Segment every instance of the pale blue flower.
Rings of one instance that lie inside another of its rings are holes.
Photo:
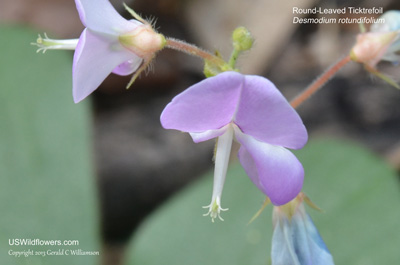
[[[287,204],[282,206],[275,206],[273,213],[274,232],[273,232],[271,256],[272,261],[272,265],[334,265],[332,256],[326,246],[313,222],[310,217],[306,212],[303,202],[305,194],[300,193],[296,198]]]

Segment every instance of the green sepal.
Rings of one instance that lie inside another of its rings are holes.
[[[398,83],[388,76],[374,69],[368,68],[370,67],[365,67],[365,68],[367,71],[381,79],[392,86],[398,89],[400,89],[400,87]]]
[[[204,60],[204,67],[203,71],[204,75],[208,78],[209,77],[215,76],[223,72],[230,71],[239,71],[236,69],[232,68],[229,64],[225,62],[222,64],[217,64],[211,60]],[[217,57],[222,59],[222,58],[221,54],[217,51],[216,50],[215,54]]]

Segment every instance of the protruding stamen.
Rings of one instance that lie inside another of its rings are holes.
[[[220,205],[220,198],[218,197],[214,199],[213,199],[210,205],[206,206],[203,206],[203,208],[207,208],[210,210],[205,214],[202,215],[204,216],[208,216],[209,214],[212,219],[212,223],[217,217],[222,221],[224,221],[220,214],[221,211],[226,211],[229,209],[227,208],[222,208]]]
[[[227,171],[229,160],[232,143],[233,137],[233,128],[231,124],[229,124],[224,134],[218,137],[217,147],[216,147],[214,175],[213,192],[211,204],[202,208],[209,208],[209,212],[204,215],[209,215],[211,216],[213,223],[215,218],[219,217],[218,218],[223,221],[220,215],[220,211],[225,211],[229,209],[223,209],[221,206],[220,200],[222,196],[222,193]]]
[[[35,43],[31,43],[31,45],[35,45],[39,47],[40,48],[36,51],[38,52],[42,52],[41,51],[44,53],[49,49],[71,50],[75,50],[78,43],[79,39],[66,39],[62,40],[52,39],[48,38],[47,34],[45,33],[44,32],[44,37],[43,39],[39,33],[38,38]]]

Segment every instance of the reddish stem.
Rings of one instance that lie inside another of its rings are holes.
[[[166,47],[170,48],[187,53],[187,54],[196,56],[216,64],[217,65],[225,65],[226,63],[224,60],[212,54],[201,49],[194,45],[178,40],[170,38],[168,38],[167,41]]]
[[[291,106],[294,108],[296,108],[305,101],[309,98],[325,84],[331,78],[343,67],[349,62],[351,61],[351,59],[349,55],[342,59],[332,66],[327,70],[302,92],[295,98],[290,102]]]

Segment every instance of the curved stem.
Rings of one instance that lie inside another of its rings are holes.
[[[295,98],[290,102],[291,106],[294,108],[296,108],[305,101],[309,98],[325,84],[331,78],[342,68],[348,63],[352,60],[351,59],[349,55],[340,60],[332,66],[320,76],[317,79]]]

